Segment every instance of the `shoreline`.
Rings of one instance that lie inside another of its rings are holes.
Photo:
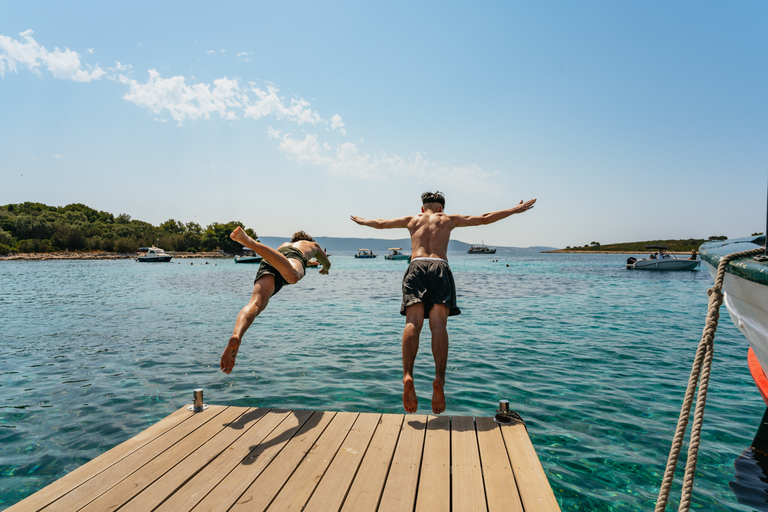
[[[648,250],[644,252],[630,251],[584,251],[564,249],[560,249],[558,250],[541,251],[541,253],[557,253],[580,254],[628,254],[632,255],[639,254],[637,255],[649,254]],[[668,254],[681,255],[685,255],[690,256],[691,252],[685,252],[667,251]]]
[[[32,261],[55,260],[113,260],[136,259],[138,254],[128,253],[117,253],[101,251],[83,252],[74,252],[59,251],[44,253],[20,253],[0,256],[0,261]],[[168,253],[175,259],[199,258],[220,259],[234,258],[235,255],[222,253],[215,251],[207,252],[184,252]],[[553,254],[557,253],[570,254],[615,254],[642,255],[647,253],[642,252],[620,251],[583,251],[564,249],[542,251],[538,254]],[[690,252],[674,252],[670,251],[669,254],[690,256]]]
[[[58,252],[38,253],[20,253],[3,256],[0,256],[0,261],[32,261],[55,260],[113,260],[136,259],[138,254],[128,253],[117,253],[100,251],[86,252],[76,252],[56,251]],[[176,258],[182,259],[191,258],[211,258],[220,259],[233,258],[234,255],[213,252],[200,252],[196,253],[188,252],[167,253]]]

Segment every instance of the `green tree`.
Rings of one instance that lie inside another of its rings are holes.
[[[242,250],[242,246],[229,238],[230,233],[239,226],[244,227],[242,223],[238,221],[231,221],[225,224],[222,224],[214,222],[204,230],[202,238],[202,244],[205,249],[210,250],[220,249],[231,254],[238,253]],[[256,233],[251,229],[245,229],[246,233],[253,238],[257,237]]]

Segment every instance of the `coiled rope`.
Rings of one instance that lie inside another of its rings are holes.
[[[708,290],[709,300],[707,318],[702,337],[697,350],[677,426],[655,510],[655,512],[663,512],[666,508],[673,479],[688,423],[693,399],[698,384],[698,393],[689,443],[687,460],[678,512],[685,512],[689,510],[700,439],[714,347],[714,339],[719,317],[719,310],[723,300],[722,288],[727,265],[734,260],[758,255],[764,253],[764,247],[730,254],[722,258],[719,264],[714,286]]]

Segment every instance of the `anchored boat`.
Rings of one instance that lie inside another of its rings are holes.
[[[689,259],[684,259],[678,258],[673,254],[667,252],[668,247],[651,245],[645,248],[655,251],[646,258],[637,259],[633,257],[627,258],[626,269],[649,270],[694,270],[700,265],[700,261],[694,256]]]
[[[234,260],[236,264],[237,263],[260,263],[263,259],[262,257],[257,255],[252,249],[247,248],[243,248],[244,255],[240,256],[235,256]]]
[[[764,250],[760,255],[742,258],[729,262],[726,268],[723,284],[724,296],[723,300],[734,323],[748,340],[750,347],[748,354],[750,372],[767,406],[768,404],[768,342],[768,258]],[[714,278],[721,260],[726,256],[738,252],[765,248],[765,235],[721,241],[711,241],[702,245],[699,252],[703,262]]]
[[[377,254],[373,253],[373,251],[369,249],[358,249],[358,254],[355,255],[355,258],[365,258],[367,259],[372,258],[376,258]]]
[[[143,247],[139,248],[139,251],[145,251],[145,254],[137,257],[136,260],[139,262],[169,262],[173,256],[165,252],[162,248],[154,247]]]
[[[468,254],[496,254],[496,247],[489,247],[483,244],[478,245],[470,245],[468,252]]]
[[[402,252],[402,248],[389,248],[389,253],[383,257],[388,260],[407,260],[412,256]]]

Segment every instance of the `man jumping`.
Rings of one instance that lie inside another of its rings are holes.
[[[221,357],[220,368],[226,375],[232,371],[243,335],[258,315],[267,307],[270,297],[277,293],[285,284],[294,284],[304,277],[308,261],[313,257],[323,265],[318,273],[327,275],[331,264],[325,253],[312,237],[302,231],[295,233],[290,242],[283,244],[276,250],[260,243],[248,236],[242,228],[238,226],[229,237],[263,257],[263,259],[257,272],[250,301],[238,314],[233,333]]]
[[[443,213],[445,198],[441,192],[425,192],[421,197],[423,205],[420,214],[386,220],[382,219],[368,220],[351,215],[351,220],[359,224],[379,229],[408,228],[411,238],[412,258],[403,280],[403,300],[400,313],[407,318],[402,340],[403,380],[403,404],[406,411],[412,413],[417,410],[418,402],[413,381],[413,368],[424,318],[428,316],[432,339],[432,350],[435,363],[435,378],[433,382],[432,411],[437,415],[446,409],[444,391],[448,349],[447,318],[461,313],[457,305],[455,285],[447,259],[447,248],[453,228],[491,224],[514,214],[522,213],[532,208],[537,199],[522,202],[513,208],[491,212],[476,216]]]

